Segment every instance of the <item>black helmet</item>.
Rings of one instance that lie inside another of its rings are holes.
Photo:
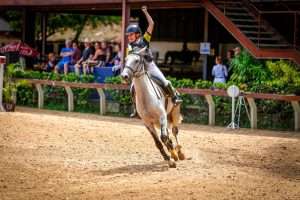
[[[135,33],[140,33],[141,35],[141,30],[139,26],[136,24],[131,24],[127,27],[126,32],[126,34]]]

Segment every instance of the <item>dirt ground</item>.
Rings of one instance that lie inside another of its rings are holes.
[[[176,169],[169,169],[167,163],[163,162],[161,157],[150,135],[138,120],[84,114],[60,112],[23,108],[18,108],[16,113],[0,113],[0,200],[41,199],[141,199],[145,200],[152,199],[188,200],[197,199],[205,200],[234,199],[274,199],[282,200],[287,199],[300,200],[300,133],[276,132],[244,129],[232,131],[225,128],[204,126],[190,125],[185,124],[181,126],[180,136],[186,155],[191,159],[178,162]]]

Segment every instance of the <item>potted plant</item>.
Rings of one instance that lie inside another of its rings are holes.
[[[20,68],[20,64],[16,63],[17,64],[12,64],[8,65],[6,71],[5,69],[4,78],[3,97],[3,105],[4,109],[8,112],[12,112],[15,111],[16,102],[16,98],[17,90],[18,86],[23,85],[28,85],[27,81],[21,80],[17,81],[13,79],[14,74],[18,71],[22,71],[24,70]]]

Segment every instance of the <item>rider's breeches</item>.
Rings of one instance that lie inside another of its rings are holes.
[[[151,76],[153,76],[155,78],[159,79],[159,80],[163,85],[164,86],[166,87],[169,83],[169,81],[168,81],[160,70],[154,62],[155,61],[152,61],[147,63],[147,70]]]

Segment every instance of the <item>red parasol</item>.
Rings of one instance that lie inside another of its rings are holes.
[[[32,48],[28,45],[22,42],[13,42],[6,45],[1,48],[0,49],[0,53],[15,52],[20,52],[18,53],[22,56],[37,57],[39,54],[40,53],[36,50]]]

